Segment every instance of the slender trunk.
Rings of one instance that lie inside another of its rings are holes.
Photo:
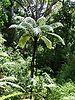
[[[37,48],[37,37],[34,37],[34,38],[33,51],[32,59],[31,66],[31,80],[34,76],[34,71],[35,63],[34,65],[35,59],[35,55]],[[30,100],[32,100],[33,87],[33,80],[31,84],[31,88],[30,92],[31,92],[30,96]]]

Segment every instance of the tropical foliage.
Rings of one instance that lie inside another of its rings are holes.
[[[0,100],[75,100],[75,4],[74,0],[22,0],[0,0]]]

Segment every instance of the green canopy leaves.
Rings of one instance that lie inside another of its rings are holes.
[[[54,33],[47,33],[50,35],[54,36],[59,39],[60,42],[64,45],[65,45],[64,40],[58,35]]]
[[[18,45],[22,48],[24,48],[24,47],[29,39],[30,39],[31,36],[27,34],[23,34],[19,40],[19,41]]]
[[[40,17],[37,21],[38,26],[41,26],[46,24],[46,18],[42,16],[43,17]]]
[[[50,25],[54,30],[54,28],[63,27],[63,24],[59,22],[57,22]]]
[[[49,39],[44,36],[41,37],[41,38],[44,42],[46,44],[47,48],[51,49],[52,47],[52,43]]]
[[[15,24],[10,26],[9,28],[24,29],[25,32],[24,33],[19,40],[19,41],[18,45],[22,48],[24,48],[24,47],[29,39],[32,38],[33,41],[36,39],[34,38],[36,35],[37,39],[37,40],[42,39],[46,45],[48,49],[49,47],[49,49],[54,48],[52,46],[52,42],[44,36],[42,35],[45,35],[46,32],[46,36],[48,34],[54,36],[58,38],[63,45],[65,45],[64,41],[63,40],[59,35],[52,33],[49,32],[54,32],[54,30],[53,29],[58,27],[63,26],[62,24],[58,22],[56,23],[54,23],[50,25],[46,25],[46,18],[42,16],[43,17],[40,17],[37,21],[37,22],[32,18],[31,17],[27,17],[23,20],[22,21],[19,25],[15,25]]]

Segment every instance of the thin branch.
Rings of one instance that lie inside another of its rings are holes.
[[[19,1],[15,0],[24,10],[26,14],[27,18],[28,16],[28,14],[26,9]]]
[[[32,14],[32,18],[35,19],[35,17],[34,13],[33,8],[32,8],[30,3],[29,0],[27,0],[28,4],[29,4],[28,9],[29,7]]]
[[[41,5],[39,9],[38,10],[38,19],[41,15],[41,13],[43,9],[44,5],[44,0],[42,1],[40,1],[40,5]]]

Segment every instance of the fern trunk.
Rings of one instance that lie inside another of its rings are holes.
[[[31,65],[31,79],[34,78],[34,74],[35,62],[35,56],[37,48],[37,37],[34,37],[33,50],[32,60]],[[32,80],[31,87],[31,91],[30,89],[31,95],[30,96],[30,100],[32,100],[33,88],[33,82]]]

